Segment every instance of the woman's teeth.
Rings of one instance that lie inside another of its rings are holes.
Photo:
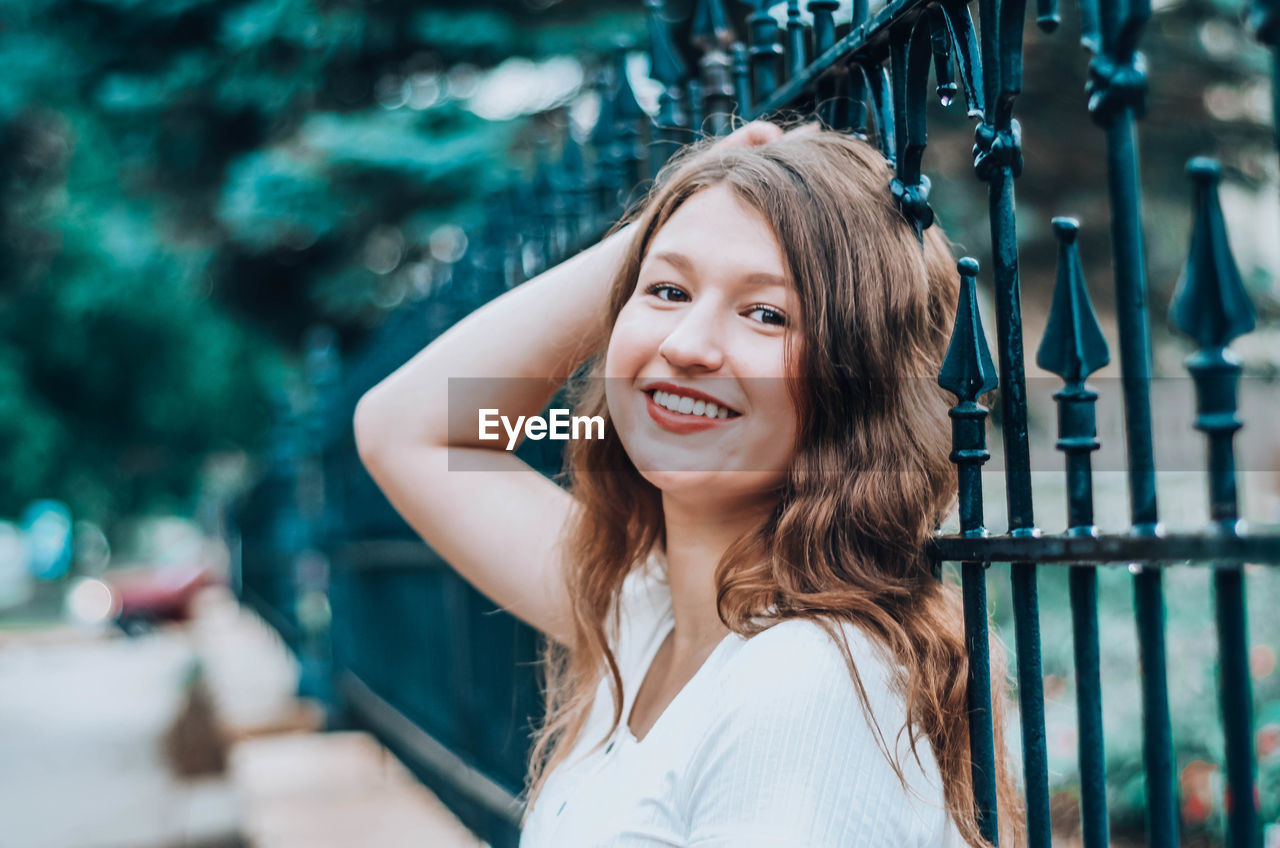
[[[721,408],[716,404],[658,390],[653,393],[653,399],[657,404],[674,412],[723,419],[729,417],[729,409]]]

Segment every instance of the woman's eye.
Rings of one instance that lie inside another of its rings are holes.
[[[769,307],[761,305],[758,305],[751,308],[748,314],[752,316],[760,315],[761,317],[757,319],[764,323],[776,326],[786,326],[787,320],[785,315]]]
[[[645,289],[645,293],[657,296],[661,299],[671,301],[675,300],[677,301],[681,298],[687,298],[687,294],[677,287],[672,285],[659,283],[650,285]],[[667,292],[673,296],[663,296],[661,292]]]

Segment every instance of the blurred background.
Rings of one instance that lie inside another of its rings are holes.
[[[360,469],[349,434],[355,399],[452,322],[550,261],[550,226],[563,250],[594,231],[591,221],[563,221],[577,149],[597,140],[625,87],[646,115],[656,115],[660,87],[649,79],[648,24],[641,0],[414,0],[0,0],[0,489],[0,845],[10,848],[509,844],[530,729],[539,717],[535,637],[461,582],[406,529]],[[1274,143],[1268,53],[1242,28],[1240,0],[1159,0],[1142,42],[1152,72],[1148,114],[1140,125],[1153,340],[1161,515],[1171,529],[1202,529],[1208,512],[1200,442],[1182,361],[1190,350],[1163,318],[1189,246],[1191,155],[1217,155],[1226,169],[1222,197],[1236,259],[1259,315],[1259,328],[1233,344],[1245,361],[1239,458],[1243,514],[1257,526],[1280,523],[1280,436],[1274,427],[1280,358],[1280,175]],[[1112,351],[1116,352],[1103,137],[1085,113],[1086,66],[1074,5],[1055,35],[1026,28],[1024,91],[1017,103],[1027,165],[1017,187],[1025,327],[1036,342],[1047,318],[1057,259],[1049,218],[1077,215],[1086,278]],[[1171,694],[1185,844],[1222,845],[1224,797],[1208,570],[1176,567],[1166,575]],[[1140,703],[1130,574],[1105,568],[1100,574],[1109,794],[1116,845],[1140,844],[1143,824]],[[1066,573],[1040,569],[1054,818],[1063,845],[1078,842],[1073,666]],[[959,106],[932,105],[925,164],[939,221],[961,251],[990,266],[985,187],[972,176],[972,126]],[[1273,567],[1248,567],[1260,811],[1265,822],[1280,820],[1280,578]],[[1051,396],[1060,381],[1029,370],[1038,524],[1055,532],[1067,523]],[[1100,372],[1099,525],[1123,531],[1127,514],[1116,363]],[[994,566],[989,583],[996,626],[1013,649],[1007,569]],[[996,432],[985,488],[990,529],[1001,530],[1004,497]],[[692,0],[671,0],[665,12],[691,68]],[[536,468],[553,475],[559,456],[535,444],[521,449]],[[740,38],[748,6],[726,3]]]

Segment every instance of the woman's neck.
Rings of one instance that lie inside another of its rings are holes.
[[[675,622],[672,635],[674,656],[679,659],[703,657],[730,632],[720,619],[717,610],[714,577],[716,566],[732,543],[761,525],[767,518],[775,503],[773,498],[745,503],[705,502],[692,503],[663,493],[663,506],[666,534],[666,560]]]

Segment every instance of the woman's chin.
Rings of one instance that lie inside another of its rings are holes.
[[[684,501],[699,502],[726,502],[757,498],[776,489],[782,480],[777,472],[754,470],[709,470],[704,467],[700,468],[675,469],[668,467],[658,470],[651,468],[638,468],[642,477],[666,496]]]

